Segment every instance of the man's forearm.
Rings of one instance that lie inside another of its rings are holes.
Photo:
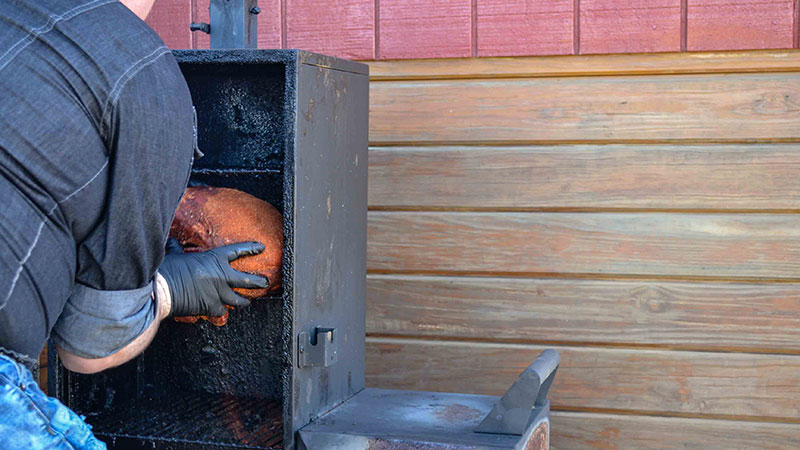
[[[171,301],[170,292],[165,280],[160,274],[156,274],[156,292],[155,299],[158,303],[156,317],[144,332],[126,346],[113,354],[106,357],[94,359],[84,358],[68,352],[58,347],[58,353],[63,365],[70,371],[81,373],[96,373],[122,364],[136,357],[148,346],[156,334],[160,323],[163,319],[169,316],[171,308]]]

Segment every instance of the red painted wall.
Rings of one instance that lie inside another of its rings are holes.
[[[646,52],[752,49],[798,48],[799,0],[260,0],[259,43],[260,48],[299,48],[354,59],[390,59]],[[172,48],[208,48],[208,35],[188,32],[189,22],[208,20],[208,0],[157,0],[147,21]]]

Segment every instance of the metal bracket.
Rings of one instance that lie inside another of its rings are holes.
[[[312,336],[307,332],[302,332],[298,334],[298,367],[327,367],[337,362],[338,358],[337,349],[339,343],[335,339],[335,328],[318,328],[315,329],[315,333],[312,342]]]
[[[531,421],[538,416],[537,411],[548,405],[547,395],[555,377],[556,371],[560,363],[560,357],[557,351],[549,349],[542,352],[538,358],[523,372],[474,431],[484,433],[522,435]]]
[[[210,34],[210,24],[204,22],[200,22],[198,23],[192,22],[190,25],[190,29],[192,32],[197,31],[204,32],[202,33]]]

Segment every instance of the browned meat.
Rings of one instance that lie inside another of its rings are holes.
[[[279,289],[281,284],[281,269],[283,242],[283,226],[281,214],[270,204],[247,193],[233,189],[210,187],[189,187],[186,191],[178,207],[170,231],[170,236],[178,240],[186,252],[199,252],[229,244],[246,241],[255,241],[264,244],[266,248],[262,254],[240,258],[230,264],[235,270],[266,276],[270,282],[267,289],[235,289],[242,295],[251,299],[259,298]],[[221,326],[227,322],[227,315],[219,318],[206,318],[216,325]],[[198,317],[188,317],[175,320],[186,322],[196,322]]]

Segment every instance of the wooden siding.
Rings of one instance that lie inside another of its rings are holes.
[[[797,26],[794,15],[794,0],[687,0],[687,19],[689,26],[687,30],[687,42],[689,51],[708,50],[760,49],[777,48],[790,48],[793,43],[793,25]]]
[[[161,0],[155,2],[147,18],[146,23],[156,31],[168,47],[180,49],[189,48],[193,48],[192,42],[193,37],[188,25],[192,22],[192,4],[191,0]]]
[[[741,449],[784,450],[792,448],[800,448],[800,436],[797,425],[788,424],[712,420],[689,420],[681,418],[673,418],[604,414],[592,414],[565,412],[553,412],[551,416],[552,427],[558,434],[552,448],[578,449],[583,448],[608,449],[629,449],[636,448],[659,449]]]
[[[543,347],[559,349],[563,363],[553,389],[553,448],[795,448],[800,438],[800,118],[800,51],[755,51],[751,52],[397,61],[372,63],[368,267],[368,384],[382,387],[501,394]]]
[[[800,393],[800,359],[793,355],[764,355],[635,349],[458,342],[372,337],[369,343],[368,360],[380,360],[390,371],[371,363],[367,372],[372,382],[405,389],[492,394],[503,393],[544,348],[554,348],[559,351],[562,361],[553,388],[552,404],[555,409],[572,410],[599,409],[609,411],[627,410],[691,415],[734,416],[742,418],[769,418],[800,423],[800,404],[796,401]]]
[[[399,275],[370,274],[368,286],[367,324],[373,336],[408,336],[508,343],[569,342],[591,345],[635,346],[644,348],[685,349],[800,354],[800,284],[736,283],[706,283],[660,280],[602,280],[587,278],[521,278]]]
[[[649,209],[738,210],[756,208],[762,210],[788,210],[800,206],[800,144],[739,144],[735,145],[621,145],[509,146],[374,147],[370,155],[371,172],[369,196],[373,209],[392,209],[413,208],[444,209],[463,208],[521,211],[532,209]]]
[[[623,76],[483,80],[399,81],[392,83],[374,83],[370,90],[372,109],[370,119],[371,139],[376,145],[422,143],[587,143],[701,141],[777,141],[797,138],[800,119],[800,84],[795,73],[754,73],[748,74],[702,74],[653,77]]]
[[[380,9],[378,31],[379,35],[380,49],[379,57],[383,59],[397,59],[419,57],[433,58],[468,57],[472,55],[471,0],[380,0]]]
[[[285,4],[285,36],[286,48],[302,49],[350,59],[375,59],[375,0],[283,0]]]
[[[580,4],[580,49],[583,54],[598,53],[653,52],[681,51],[681,0],[583,0]]]
[[[369,63],[371,81],[390,81],[476,79],[560,77],[584,77],[610,75],[716,74],[727,73],[796,72],[800,66],[800,52],[781,50],[759,51],[698,52],[690,53],[662,53],[643,55],[622,54],[618,55],[559,56],[532,58],[460,58],[436,60],[373,61]]]
[[[477,0],[475,8],[476,47],[475,51],[477,56],[505,56],[528,55],[569,54],[574,53],[575,21],[575,0],[530,1],[526,0]]]
[[[480,57],[602,53],[797,48],[800,10],[795,0],[430,0],[267,0],[259,3],[262,12],[259,18],[259,48],[299,48],[343,57],[367,59],[424,58],[474,56]],[[208,35],[187,32],[189,21],[208,21],[208,0],[157,0],[147,22],[157,30],[171,48],[208,48]]]

